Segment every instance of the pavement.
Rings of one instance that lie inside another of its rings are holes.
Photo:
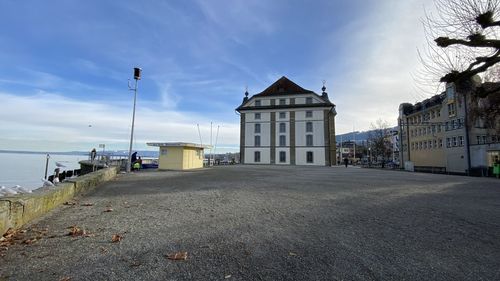
[[[16,244],[3,251],[0,260],[0,280],[500,280],[500,180],[492,178],[477,178],[384,170],[337,167],[265,166],[240,165],[219,167],[187,172],[143,172],[119,175],[116,180],[103,184],[90,194],[76,199],[74,205],[64,205],[29,225]],[[187,252],[187,260],[171,260],[166,257],[179,252]],[[70,225],[85,231],[85,235],[68,236]],[[112,242],[113,235],[119,235],[122,241]]]

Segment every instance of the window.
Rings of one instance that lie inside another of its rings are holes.
[[[306,146],[313,146],[313,135],[306,135]]]
[[[261,101],[260,100],[256,100],[255,102],[255,106],[261,106]]]
[[[433,143],[434,143],[433,146],[434,148],[438,148],[437,141],[438,140],[434,140]]]
[[[312,97],[307,97],[306,100],[306,102],[304,103],[308,104],[312,104],[313,102],[312,101]]]
[[[433,144],[431,139],[430,141],[429,139],[428,144],[429,149],[432,149],[433,148]]]
[[[259,147],[260,147],[261,143],[261,137],[259,135],[255,135],[257,136],[254,136],[254,146]]]
[[[456,147],[458,145],[457,138],[455,135],[453,138],[453,146]]]
[[[281,133],[285,133],[286,131],[286,124],[284,123],[279,123],[279,132]]]
[[[487,142],[487,136],[485,135],[483,135],[482,138],[484,144],[488,143]]]
[[[286,146],[286,136],[284,135],[280,135],[279,138],[279,146]]]
[[[442,148],[443,146],[443,140],[441,139],[439,139],[439,147]]]
[[[451,103],[449,104],[448,105],[448,113],[449,117],[451,117],[455,116],[456,112],[455,105],[455,103]]]
[[[449,86],[448,86],[446,90],[447,100],[449,102],[454,102],[455,100],[455,90],[453,86],[451,85]]]
[[[313,112],[311,111],[306,111],[306,118],[312,118],[313,116]]]
[[[279,154],[279,159],[280,163],[282,163],[286,162],[286,152],[284,151],[280,151]]]
[[[481,144],[481,137],[480,136],[476,136],[477,142],[477,144]]]
[[[306,132],[313,132],[313,123],[311,122],[306,122]]]
[[[451,126],[453,130],[457,128],[456,123],[456,121],[454,120],[451,121]]]
[[[445,122],[445,130],[448,131],[449,129],[449,122]]]
[[[435,112],[433,111],[430,112],[431,119],[434,119],[435,117]]]
[[[464,137],[463,136],[459,136],[459,146],[464,146]]]
[[[437,116],[435,117],[440,117],[440,111],[437,111]]]
[[[261,113],[255,113],[255,115],[254,119],[259,120],[261,119]]]
[[[441,132],[441,124],[440,124],[438,125],[437,126],[437,132]]]
[[[309,163],[313,163],[313,153],[312,151],[308,151],[307,153],[306,151],[306,162]]]
[[[427,141],[424,141],[423,144],[423,149],[427,149]]]
[[[258,163],[259,161],[260,163],[260,151],[255,151],[254,154],[254,162]]]
[[[286,105],[286,99],[279,99],[279,105]]]
[[[450,138],[446,138],[447,142],[447,146],[448,148],[451,147],[451,139]]]
[[[279,118],[282,119],[286,118],[286,112],[279,112]]]
[[[161,149],[160,152],[161,150],[161,155],[167,155],[167,148],[161,148]]]
[[[255,124],[254,133],[261,133],[261,125],[260,123],[257,123]]]

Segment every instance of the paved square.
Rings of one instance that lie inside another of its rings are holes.
[[[226,166],[190,172],[146,172],[119,176],[117,180],[102,185],[94,192],[82,198],[77,205],[60,207],[35,223],[34,228],[48,228],[48,233],[31,245],[17,244],[8,250],[5,257],[0,257],[0,280],[58,280],[69,276],[73,280],[500,280],[500,180],[356,168],[332,167]],[[70,225],[77,225],[93,235],[74,238],[65,235]],[[188,259],[184,261],[169,261],[165,256],[179,251],[188,251]],[[120,243],[111,243],[113,233],[124,237]],[[103,212],[111,207],[113,212]],[[91,202],[94,206],[82,206]]]

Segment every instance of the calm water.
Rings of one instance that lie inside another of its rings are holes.
[[[41,178],[43,178],[45,172],[46,154],[28,154],[6,153],[0,153],[0,186],[10,187],[16,185],[20,185],[29,189],[35,189],[42,186]],[[60,167],[61,171],[68,170],[79,169],[80,167],[78,161],[88,159],[88,156],[78,155],[50,155],[48,170],[48,175],[52,175],[56,166],[55,162],[59,162],[67,167]]]

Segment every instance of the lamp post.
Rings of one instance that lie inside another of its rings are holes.
[[[134,96],[133,113],[132,120],[131,133],[129,151],[128,155],[128,159],[126,168],[126,172],[130,172],[131,168],[131,160],[133,141],[134,128],[135,116],[136,102],[137,90],[138,82],[141,78],[141,73],[142,69],[137,67],[133,69],[135,70],[134,71],[135,87],[133,88],[130,87],[130,80],[128,85],[129,89],[134,91]]]

